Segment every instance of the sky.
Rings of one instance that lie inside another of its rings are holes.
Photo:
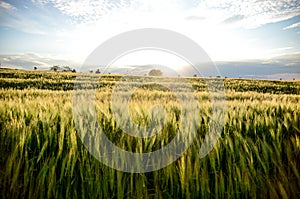
[[[288,79],[293,78],[300,79],[300,1],[296,0],[166,0],[87,0],[83,1],[73,0],[64,1],[60,0],[20,0],[0,1],[0,61],[2,67],[12,67],[30,69],[36,66],[40,69],[48,69],[53,65],[69,65],[78,69],[93,50],[110,38],[126,31],[142,28],[161,28],[175,31],[191,39],[202,47],[219,69],[222,76],[235,77],[251,77],[275,79],[279,78]],[[121,57],[115,64],[120,65],[159,64],[177,68],[184,64],[184,61],[173,55],[168,55],[164,52],[142,51]]]

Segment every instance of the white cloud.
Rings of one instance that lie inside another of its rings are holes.
[[[230,19],[236,16],[243,16],[241,21],[240,25],[247,28],[255,28],[264,24],[276,22],[284,20],[300,15],[300,2],[297,0],[279,0],[275,1],[271,0],[209,0],[211,1],[206,0],[204,4],[200,3],[198,7],[199,11],[204,9],[213,10],[219,13],[222,19]]]
[[[17,10],[15,9],[17,8],[12,5],[6,2],[2,1],[0,1],[0,7],[1,9],[10,10]]]
[[[66,17],[52,26],[48,22],[53,22],[52,18],[48,21],[43,21],[42,17],[38,19],[28,17],[26,14],[12,15],[7,14],[6,18],[1,17],[0,25],[21,29],[22,31],[40,34],[45,34],[61,41],[61,46],[52,48],[61,48],[65,51],[64,55],[70,54],[77,58],[79,61],[83,61],[90,52],[107,39],[122,32],[139,28],[164,28],[176,31],[183,34],[192,39],[204,48],[213,60],[226,60],[249,59],[266,57],[267,47],[259,44],[251,38],[245,38],[236,31],[235,27],[253,28],[258,27],[264,24],[275,22],[291,18],[300,14],[300,2],[296,0],[203,0],[196,1],[190,0],[149,0],[145,1],[137,0],[119,0],[115,1],[105,0],[87,0],[83,1],[73,0],[31,0],[40,9],[37,15],[43,15],[42,11],[46,11],[45,14],[52,15],[53,7],[57,9],[54,13],[61,12],[59,13]],[[65,26],[64,20],[71,20],[73,24],[69,27]],[[189,3],[193,1],[197,3]]]
[[[0,2],[0,26],[3,26],[11,28],[20,30],[27,33],[31,33],[36,34],[45,35],[46,33],[45,29],[36,21],[36,18],[33,19],[26,15],[22,14],[22,11],[17,9],[16,7],[8,3],[1,1]]]
[[[106,0],[87,0],[83,1],[73,0],[68,1],[58,0],[31,0],[35,3],[42,5],[51,5],[57,9],[63,14],[67,16],[72,18],[74,24],[75,23],[89,23],[94,22],[98,20],[102,17],[109,14],[110,13],[115,9],[119,7],[120,7],[124,8],[126,4],[125,4],[123,0],[120,1],[120,3],[116,3],[112,1]]]
[[[283,30],[286,30],[294,28],[300,27],[300,22],[296,23],[295,23],[289,26],[283,28]]]
[[[275,48],[268,50],[268,53],[271,57],[270,58],[276,57],[288,54],[290,54],[294,51],[292,50],[296,50],[293,48],[295,47],[289,46],[285,47]]]
[[[1,67],[16,68],[31,69],[35,66],[39,68],[40,69],[50,69],[51,66],[56,65],[65,66],[67,65],[73,68],[75,67],[79,67],[80,64],[67,60],[59,59],[49,56],[45,56],[39,55],[35,53],[24,53],[20,54],[0,55],[0,57]]]
[[[274,51],[277,51],[282,53],[274,53],[274,56],[270,58],[263,61],[262,63],[265,64],[279,64],[283,66],[294,66],[298,73],[299,71],[300,73],[300,67],[299,69],[300,63],[300,52],[286,52],[291,49],[293,49],[288,47],[286,49],[282,48],[283,49],[277,48],[279,49],[274,49]],[[285,52],[284,54],[283,52],[284,50]]]
[[[0,21],[0,25],[3,26],[21,30],[22,31],[28,33],[43,35],[46,35],[47,33],[42,26],[41,28],[40,25],[35,21],[31,19],[20,17],[16,17],[14,18],[6,18]]]
[[[177,0],[151,0],[147,1],[131,0],[122,0],[118,1],[100,0],[101,1],[93,0],[80,1],[74,0],[67,1],[57,0],[33,0],[33,2],[45,5],[51,5],[59,10],[63,14],[72,18],[74,23],[92,23],[100,20],[106,17],[118,16],[120,21],[132,23],[147,19],[144,23],[151,22],[161,23],[161,21],[157,21],[155,16],[159,16],[162,21],[166,20],[168,21],[177,20],[178,17],[189,19],[201,19],[208,18],[215,19],[210,21],[218,24],[226,19],[236,21],[240,21],[239,25],[248,28],[254,28],[262,25],[268,23],[276,22],[284,20],[300,15],[300,2],[297,0],[236,0],[200,0],[195,3],[191,1]],[[189,20],[192,21],[200,21],[198,20]]]

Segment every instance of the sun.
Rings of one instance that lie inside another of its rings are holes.
[[[137,50],[126,53],[125,54],[121,56],[112,63],[111,62],[111,66],[116,67],[135,66],[144,66],[151,65],[162,66],[167,67],[176,71],[177,71],[181,69],[189,63],[182,58],[178,56],[174,53],[169,52],[162,49],[140,49],[142,50]]]

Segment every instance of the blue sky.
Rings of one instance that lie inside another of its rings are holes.
[[[176,31],[187,36],[199,44],[219,67],[221,72],[227,76],[238,76],[237,72],[231,70],[239,63],[240,76],[254,75],[269,78],[278,78],[281,74],[282,78],[300,77],[300,2],[296,0],[247,0],[150,0],[146,1],[136,0],[118,0],[114,1],[102,0],[98,1],[94,0],[79,1],[75,0],[66,1],[60,0],[27,0],[21,1],[14,0],[10,1],[0,1],[0,61],[3,66],[32,69],[34,65],[45,69],[54,64],[69,65],[79,67],[90,53],[100,44],[113,36],[129,30],[140,28],[163,28]],[[139,53],[138,57],[130,56],[119,61],[118,64],[149,64],[148,56],[166,65],[178,63],[177,59],[170,59],[166,61],[166,56],[157,54],[148,55]]]

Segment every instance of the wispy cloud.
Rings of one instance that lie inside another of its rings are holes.
[[[2,1],[0,1],[0,7],[1,9],[10,10],[16,10],[16,7],[6,2]]]
[[[40,69],[50,69],[51,66],[56,65],[65,66],[67,65],[73,68],[74,67],[79,67],[80,64],[68,60],[64,60],[51,57],[47,57],[39,55],[35,53],[24,53],[20,54],[0,55],[0,60],[2,68],[3,67],[14,68],[33,69],[34,65]]]
[[[202,3],[199,4],[199,8],[202,8],[219,11],[223,17],[223,19],[226,18],[230,21],[232,20],[236,21],[236,16],[243,16],[243,21],[242,25],[247,28],[255,28],[265,24],[270,23],[276,22],[284,20],[300,15],[300,2],[297,0],[279,0],[275,1],[271,0],[251,0],[247,1],[241,0],[225,0],[221,1],[217,0],[211,0],[209,1],[204,1],[207,2],[203,5]],[[239,21],[242,17],[238,17]]]
[[[89,23],[97,21],[102,17],[111,13],[116,9],[119,8],[123,8],[123,9],[127,7],[127,1],[125,1],[121,0],[120,2],[105,0],[88,0],[84,1],[72,0],[68,1],[54,0],[32,0],[34,4],[35,3],[48,6],[51,5],[55,8],[59,10],[62,14],[66,16],[71,17],[72,21],[72,23]]]
[[[295,28],[300,27],[300,22],[296,23],[295,23],[289,26],[283,28],[283,30],[286,30]]]
[[[184,18],[189,21],[199,21],[200,19],[200,21],[205,19],[206,18],[202,16],[198,16],[192,15]]]
[[[44,27],[40,27],[40,25],[35,21],[31,19],[21,18],[17,18],[19,17],[15,18],[3,19],[0,23],[1,26],[17,29],[23,32],[28,33],[36,34],[41,35],[46,35],[47,33]]]
[[[2,26],[20,30],[21,31],[28,33],[38,34],[42,35],[46,34],[45,27],[43,27],[38,23],[37,18],[32,19],[29,15],[24,15],[21,10],[19,10],[14,6],[13,5],[6,2],[0,1],[0,26]]]
[[[24,50],[15,50],[19,52],[35,51],[40,52],[58,52],[64,54],[80,55],[82,60],[101,43],[112,36],[125,31],[140,28],[165,28],[182,33],[201,45],[214,60],[236,60],[269,57],[269,49],[282,47],[282,39],[288,40],[285,35],[279,37],[278,43],[272,41],[264,42],[259,32],[244,31],[243,29],[256,28],[265,24],[277,22],[292,18],[300,15],[300,0],[294,0],[181,0],[149,0],[145,1],[137,0],[87,0],[83,1],[75,0],[30,0],[7,3],[0,0],[0,26],[4,26],[28,33],[40,34],[35,38],[41,38],[35,44],[35,49],[29,47]],[[270,40],[283,32],[281,29],[270,36]],[[289,40],[289,44],[297,49],[300,47]],[[299,26],[294,24],[285,28],[290,29]],[[45,36],[40,35],[47,35],[47,41],[41,42]],[[275,54],[280,54],[279,49]]]
[[[268,60],[266,60],[270,62],[271,63],[275,63],[280,64],[284,66],[289,66],[293,67],[298,71],[296,72],[300,72],[300,52],[295,52],[297,53],[288,53],[282,54],[278,56],[272,58]]]
[[[229,24],[234,23],[240,21],[244,19],[244,16],[242,15],[236,15],[231,17],[230,17],[226,19],[221,23],[225,24]]]
[[[120,19],[125,20],[136,21],[140,20],[138,17],[134,18],[129,16],[145,15],[152,16],[158,15],[162,18],[170,17],[172,14],[171,21],[174,16],[181,16],[187,20],[199,21],[197,20],[212,17],[214,18],[219,17],[219,22],[230,23],[242,21],[241,25],[247,28],[253,28],[258,27],[267,23],[271,23],[285,20],[300,15],[300,2],[297,0],[247,0],[204,0],[194,1],[197,3],[185,3],[185,1],[175,0],[167,0],[163,1],[155,0],[148,1],[130,0],[111,1],[107,0],[92,0],[82,1],[72,0],[68,1],[54,0],[32,0],[34,3],[38,3],[44,5],[51,5],[57,9],[63,14],[72,18],[74,23],[89,23],[97,21],[104,17],[110,17],[114,15],[125,14]],[[204,16],[208,13],[213,13],[209,16]]]

